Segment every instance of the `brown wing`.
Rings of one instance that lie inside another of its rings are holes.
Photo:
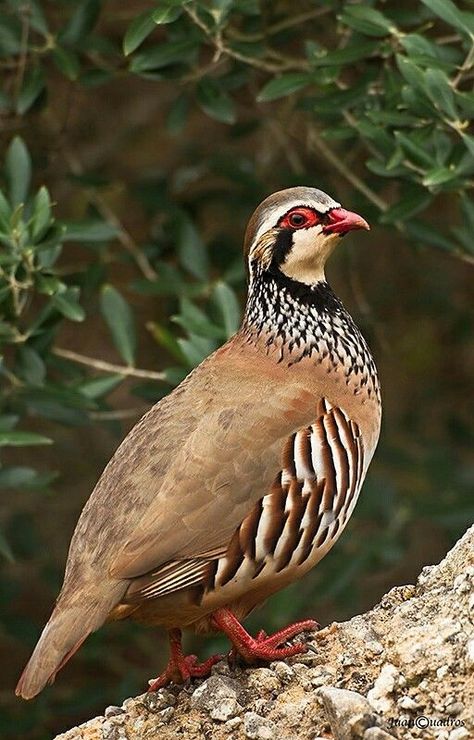
[[[300,369],[295,369],[289,382],[288,369],[253,351],[234,348],[231,362],[226,360],[226,348],[209,360],[210,369],[202,365],[180,388],[182,394],[167,397],[165,408],[170,410],[168,418],[160,408],[155,419],[150,418],[134,430],[119,449],[83,516],[89,543],[93,538],[89,529],[94,525],[103,540],[101,554],[95,556],[103,564],[107,563],[112,578],[126,579],[135,578],[167,564],[172,560],[194,559],[209,551],[223,551],[261,492],[269,489],[279,468],[283,441],[292,432],[313,418],[318,398],[317,390],[311,393],[307,390],[308,381]],[[109,507],[103,533],[95,522],[100,515],[98,499],[103,510]],[[110,494],[117,489],[121,492],[115,509]]]
[[[131,582],[124,601],[131,603],[162,596],[197,585],[205,585],[208,590],[222,588],[231,582],[255,578],[261,574],[278,573],[290,565],[301,566],[320,548],[335,540],[349,518],[361,487],[365,471],[363,446],[358,427],[340,408],[332,407],[324,400],[320,402],[318,418],[313,424],[291,435],[284,444],[282,468],[268,494],[258,500],[236,529],[227,547],[192,559],[174,560]]]

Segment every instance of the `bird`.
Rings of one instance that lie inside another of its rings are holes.
[[[347,232],[370,228],[366,221],[317,188],[300,186],[274,192],[257,207],[246,227],[243,252],[248,276],[248,296],[240,329],[142,417],[124,439],[105,468],[81,514],[71,540],[62,588],[52,613],[19,680],[15,694],[28,700],[38,694],[79,648],[87,637],[106,622],[129,618],[168,630],[171,656],[163,673],[151,683],[150,690],[208,675],[220,655],[200,663],[195,655],[184,655],[181,639],[184,628],[199,633],[223,632],[230,640],[233,654],[246,664],[283,659],[307,650],[307,641],[296,637],[316,627],[314,619],[302,620],[268,636],[262,629],[255,638],[241,625],[246,616],[273,594],[303,576],[324,557],[342,533],[354,509],[379,437],[381,418],[380,386],[374,360],[363,336],[325,278],[326,260]]]

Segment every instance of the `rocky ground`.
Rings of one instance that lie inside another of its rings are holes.
[[[107,707],[105,714],[59,736],[55,740],[196,740],[204,738],[215,740],[273,739],[284,740],[379,740],[419,738],[423,740],[474,740],[474,526],[465,535],[441,563],[424,569],[416,585],[393,588],[373,610],[341,624],[337,623],[310,637],[308,654],[283,662],[275,662],[266,667],[231,670],[225,662],[216,665],[209,679],[192,682],[191,686],[171,688],[129,699],[120,707]]]

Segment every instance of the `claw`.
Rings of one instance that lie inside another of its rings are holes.
[[[236,656],[241,656],[247,664],[251,664],[261,660],[269,662],[293,656],[307,651],[308,647],[305,643],[301,642],[291,645],[283,646],[281,645],[302,632],[317,629],[319,625],[313,620],[306,620],[291,625],[269,636],[261,629],[255,639],[249,635],[229,609],[220,609],[212,614],[213,623],[228,636],[232,643],[233,647],[229,655],[229,660],[235,662]]]
[[[172,682],[177,683],[187,683],[191,678],[208,676],[211,672],[212,666],[224,658],[224,655],[216,655],[212,656],[202,663],[199,663],[196,655],[184,656],[182,651],[181,638],[181,631],[177,629],[169,632],[171,655],[167,666],[163,673],[149,683],[148,692],[154,692]]]

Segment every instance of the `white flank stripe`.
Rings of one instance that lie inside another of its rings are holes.
[[[336,517],[334,511],[325,511],[322,517],[320,526],[318,534],[320,532],[321,532],[334,522]]]
[[[331,453],[336,475],[336,488],[335,505],[341,493],[342,471],[342,462],[338,445],[338,441],[331,434],[326,417],[324,417],[323,422],[325,429],[327,438]]]
[[[267,554],[267,550],[264,545],[264,540],[268,530],[268,526],[271,520],[269,511],[270,507],[270,496],[268,495],[263,497],[262,506],[262,512],[260,516],[256,537],[255,546],[255,559],[258,561],[263,560]]]
[[[307,465],[302,452],[303,446],[305,446],[307,442],[307,431],[300,431],[296,434],[294,446],[294,459],[296,471],[296,476],[299,481],[302,481],[306,479],[313,479],[314,475]]]
[[[310,428],[312,430],[310,439],[311,445],[311,455],[313,467],[316,474],[316,478],[319,480],[325,477],[324,472],[324,464],[321,453],[322,444],[323,442],[320,429],[317,423]]]

